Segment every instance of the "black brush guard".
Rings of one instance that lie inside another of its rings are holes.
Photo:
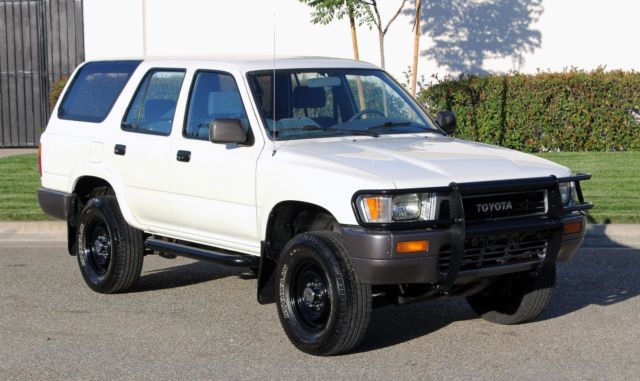
[[[450,217],[448,221],[434,221],[434,227],[448,224],[451,237],[451,255],[448,269],[441,273],[440,291],[446,294],[450,291],[459,274],[463,261],[466,238],[485,235],[497,232],[510,233],[541,231],[549,231],[549,239],[543,265],[554,263],[560,248],[562,239],[563,217],[571,213],[592,209],[593,204],[584,201],[580,181],[591,179],[591,175],[582,173],[570,177],[558,178],[554,176],[538,178],[469,183],[451,183],[448,187],[450,203]],[[480,195],[534,191],[546,191],[548,203],[547,213],[543,215],[483,222],[478,224],[469,225],[465,224],[465,214],[463,204],[463,197]],[[563,207],[559,187],[559,183],[574,182],[577,198],[576,202],[568,207]]]

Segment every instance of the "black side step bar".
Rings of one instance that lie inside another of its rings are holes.
[[[145,241],[145,247],[149,249],[165,253],[214,263],[227,266],[238,267],[245,267],[257,265],[259,258],[250,255],[242,254],[234,254],[224,253],[210,249],[206,249],[188,246],[183,244],[169,242],[154,238],[150,238]]]

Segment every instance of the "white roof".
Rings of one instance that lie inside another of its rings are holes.
[[[138,59],[155,66],[166,66],[202,63],[211,64],[221,64],[227,66],[235,66],[239,69],[244,72],[264,70],[269,70],[274,68],[274,61],[273,57],[265,56],[229,56],[199,57],[196,56],[192,57],[159,57],[129,58],[130,59]],[[280,57],[276,56],[275,63],[275,69],[299,69],[322,68],[349,68],[378,69],[378,67],[367,62],[359,61],[348,59],[321,57]]]

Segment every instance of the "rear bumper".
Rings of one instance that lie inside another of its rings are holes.
[[[66,220],[71,200],[70,194],[54,190],[43,188],[37,189],[37,196],[40,207],[45,213],[56,218]]]

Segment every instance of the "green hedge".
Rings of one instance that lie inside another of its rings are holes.
[[[627,151],[640,149],[640,88],[640,72],[606,71],[600,69],[590,72],[571,70],[560,73],[541,73],[534,75],[511,74],[498,76],[462,76],[458,78],[447,78],[425,89],[419,94],[419,98],[433,114],[441,110],[451,110],[456,113],[458,122],[458,137],[507,147],[530,152],[549,151]]]

